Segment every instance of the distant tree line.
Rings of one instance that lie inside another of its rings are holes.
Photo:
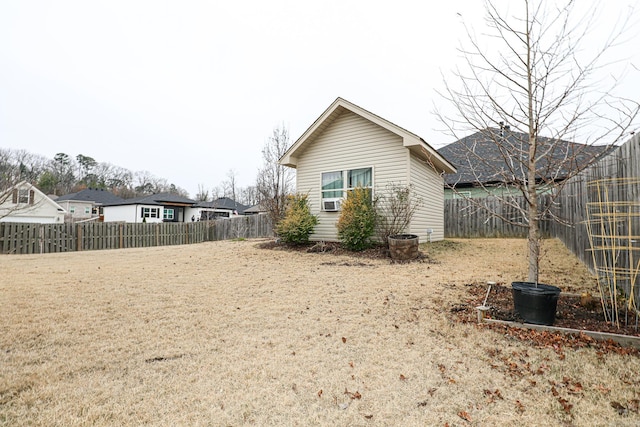
[[[99,162],[90,156],[79,154],[73,157],[65,153],[57,153],[52,159],[20,149],[12,149],[0,148],[0,194],[22,180],[32,184],[46,194],[59,196],[79,191],[86,188],[104,189],[125,199],[166,192],[186,197],[190,197],[187,191],[164,179],[157,177],[146,171],[133,172],[127,169],[104,162]],[[279,164],[278,160],[291,145],[287,129],[283,126],[274,128],[271,136],[266,140],[262,151],[264,163],[257,173],[255,184],[244,187],[237,186],[237,173],[232,168],[228,171],[225,179],[220,183],[211,187],[200,184],[194,198],[198,201],[212,201],[226,196],[239,203],[249,206],[260,204],[271,216],[275,223],[283,215],[286,196],[294,192],[294,170]]]
[[[131,198],[163,192],[168,192],[188,197],[188,192],[172,183],[168,183],[166,179],[157,177],[146,171],[133,172],[127,169],[104,162],[98,162],[93,158],[79,153],[75,158],[65,153],[57,153],[52,159],[20,149],[10,149],[0,148],[0,191],[6,190],[18,182],[25,180],[34,185],[44,193],[59,196],[79,191],[85,188],[93,188],[107,190],[123,198]]]

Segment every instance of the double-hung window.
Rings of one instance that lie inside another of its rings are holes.
[[[27,189],[22,189],[18,190],[18,203],[25,204],[29,204],[30,202],[30,191]]]
[[[373,179],[372,168],[360,168],[350,170],[326,172],[322,173],[322,182],[321,186],[323,206],[323,210],[338,210],[336,209],[327,209],[324,202],[339,199],[344,199],[348,191],[358,187],[372,189],[373,187]]]
[[[160,213],[159,215],[160,208],[152,208],[144,207],[143,206],[141,214],[142,213],[141,217],[144,218],[159,218]]]

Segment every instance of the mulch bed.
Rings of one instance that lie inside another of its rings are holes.
[[[428,255],[421,251],[416,259],[403,261],[393,260],[390,257],[389,251],[386,246],[378,245],[357,252],[347,249],[338,242],[312,242],[296,245],[283,243],[275,240],[269,240],[258,244],[257,248],[264,249],[289,251],[313,253],[319,253],[337,255],[345,255],[359,259],[376,259],[387,260],[392,264],[398,263],[399,264],[414,262],[433,262]]]
[[[595,298],[585,303],[581,301],[580,296],[572,296],[561,294],[559,298],[554,326],[568,328],[636,336],[640,336],[640,323],[636,328],[636,321],[640,321],[632,312],[626,313],[627,319],[626,325],[624,312],[619,313],[620,323],[619,327],[605,320],[601,303],[599,299]],[[511,287],[498,284],[493,286],[487,300],[487,304],[490,308],[488,314],[490,318],[507,321],[524,322],[514,311]],[[488,288],[481,286],[469,285],[468,290],[470,297],[466,304],[455,307],[451,310],[458,313],[458,317],[472,316],[473,320],[477,318],[475,307],[482,305]]]
[[[478,325],[476,307],[482,305],[486,296],[487,287],[470,284],[467,287],[469,297],[467,301],[451,307],[450,312],[454,320],[466,323],[475,323],[478,327],[500,330],[506,335],[516,339],[529,342],[539,347],[552,348],[564,360],[564,351],[569,348],[575,349],[588,347],[596,348],[598,356],[603,357],[608,353],[613,353],[640,356],[640,350],[632,347],[625,347],[610,340],[602,341],[597,341],[585,334],[564,334],[552,331],[514,328],[506,325],[483,323]],[[582,304],[580,296],[561,295],[558,300],[556,320],[553,326],[580,330],[610,333],[640,337],[640,326],[636,328],[636,317],[631,312],[627,313],[628,317],[628,323],[624,324],[624,313],[619,314],[621,321],[620,327],[605,321],[600,301],[596,299],[587,305]],[[524,322],[514,311],[511,288],[499,284],[492,286],[486,305],[490,307],[488,317],[494,319],[507,321]]]

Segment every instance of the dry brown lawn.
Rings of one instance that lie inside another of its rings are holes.
[[[526,278],[525,240],[475,240],[442,241],[428,248],[434,263],[392,264],[385,260],[259,249],[256,241],[230,241],[181,246],[58,254],[0,257],[0,424],[41,426],[108,425],[232,425],[448,426],[480,425],[640,425],[637,403],[640,396],[640,357],[612,353],[603,355],[591,347],[565,352],[563,358],[551,348],[540,348],[492,329],[451,321],[450,308],[462,300],[467,284],[485,287],[487,281],[509,282]],[[573,256],[556,240],[545,242],[547,255],[541,279],[567,290],[595,289],[595,282]]]

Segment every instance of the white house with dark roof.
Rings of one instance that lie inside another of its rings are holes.
[[[190,209],[189,214],[191,214],[194,219],[199,220],[212,220],[224,218],[229,218],[240,215],[243,215],[248,206],[241,204],[230,198],[226,197],[222,197],[213,201],[207,202],[198,202]]]
[[[196,203],[195,201],[178,195],[167,193],[162,193],[131,199],[123,199],[122,201],[109,203],[103,206],[104,218],[104,222],[111,222],[120,221],[132,223],[139,223],[144,222],[148,223],[165,222],[187,222],[191,220],[190,210]]]
[[[22,181],[0,195],[0,221],[5,222],[38,223],[63,223],[66,212],[62,207],[34,186],[26,181]]]
[[[420,137],[342,98],[337,98],[285,153],[279,163],[296,169],[296,186],[298,193],[307,194],[312,213],[318,216],[319,222],[311,236],[312,240],[338,241],[336,223],[340,214],[340,202],[351,188],[358,186],[372,189],[374,194],[385,190],[390,184],[411,186],[416,193],[424,202],[418,210],[406,232],[418,235],[422,239],[440,240],[444,238],[444,174],[456,172],[454,166]]]

